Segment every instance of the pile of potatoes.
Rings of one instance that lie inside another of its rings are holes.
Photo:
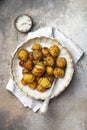
[[[31,89],[36,89],[41,92],[43,92],[47,90],[49,88],[50,88],[54,80],[54,78],[63,78],[65,74],[65,70],[67,63],[65,58],[63,57],[58,57],[60,53],[60,50],[58,46],[56,45],[52,45],[50,48],[46,47],[42,47],[39,43],[35,43],[34,45],[33,43],[33,47],[32,45],[31,51],[25,50],[27,49],[22,49],[18,51],[18,55],[17,56],[20,61],[19,60],[19,65],[23,68],[22,71],[23,76],[21,80],[21,82],[24,86],[28,85]]]

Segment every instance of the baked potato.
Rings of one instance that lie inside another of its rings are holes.
[[[44,57],[48,56],[49,54],[49,49],[47,47],[43,47],[42,49],[42,53]]]
[[[33,81],[33,82],[28,84],[28,88],[29,86],[31,89],[35,89],[37,86],[35,81]]]
[[[45,68],[42,62],[38,62],[33,69],[32,72],[34,76],[42,76],[44,74],[45,70]]]
[[[44,88],[50,88],[51,87],[51,83],[48,78],[44,77],[42,78],[40,78],[38,84]]]
[[[34,60],[41,60],[43,57],[42,52],[40,50],[37,50],[33,51],[33,56]]]
[[[28,57],[28,53],[29,54],[27,50],[23,49],[21,49],[18,53],[17,57],[19,57],[17,58],[23,61],[26,61]]]
[[[49,50],[50,54],[54,57],[58,56],[60,52],[60,50],[58,46],[56,45],[54,45],[50,47]]]
[[[55,68],[54,71],[54,77],[57,78],[63,78],[65,74],[65,71],[63,69],[59,68]]]
[[[38,43],[36,43],[32,46],[32,50],[41,50],[42,46]]]
[[[33,74],[29,73],[28,74],[24,74],[23,76],[23,80],[27,83],[28,83],[28,84],[33,82],[35,78],[35,76]]]
[[[57,57],[56,63],[59,68],[65,69],[67,63],[65,58],[63,57],[59,57],[58,59]]]
[[[47,56],[46,59],[46,64],[49,66],[53,66],[54,64],[54,58],[51,56]]]
[[[28,54],[29,60],[31,60],[32,62],[33,58],[33,52],[29,52],[29,56]]]
[[[25,86],[26,85],[28,84],[24,81],[23,77],[21,80],[21,84]]]
[[[38,91],[40,92],[44,92],[48,89],[47,88],[43,88],[42,86],[38,85],[37,88]]]

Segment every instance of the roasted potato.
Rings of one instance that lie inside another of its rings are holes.
[[[27,73],[29,74],[24,74],[23,76],[23,80],[27,83],[32,83],[34,81],[35,77],[33,74]]]
[[[23,49],[21,49],[18,53],[17,58],[18,56],[18,59],[25,61],[26,61],[28,57],[28,53],[29,54],[27,50]]]
[[[28,59],[28,60],[24,62],[23,67],[29,70],[31,70],[33,65],[32,61]]]
[[[67,63],[65,58],[63,57],[59,57],[58,59],[57,57],[56,63],[59,68],[63,68],[64,69],[65,68]]]
[[[41,60],[43,57],[42,52],[40,50],[37,50],[33,51],[33,56],[34,60]]]
[[[42,49],[42,53],[44,57],[48,56],[49,54],[49,49],[47,47],[43,47]]]
[[[46,59],[46,64],[49,66],[53,66],[54,64],[54,58],[51,56],[47,56]]]
[[[45,68],[42,62],[38,62],[35,66],[32,71],[33,75],[38,76],[42,76],[44,74],[45,70]]]
[[[46,70],[47,75],[53,75],[53,68],[50,66],[48,66],[47,65]]]
[[[26,85],[28,84],[24,81],[23,77],[21,80],[21,84],[25,86]]]
[[[51,83],[48,78],[44,77],[42,78],[40,78],[38,84],[44,88],[50,88],[51,87]]]
[[[32,88],[30,89],[35,89],[37,86],[35,81],[33,82],[28,84],[28,87]]]
[[[58,56],[60,52],[60,50],[58,46],[56,45],[54,45],[50,47],[49,50],[50,54],[54,57]]]
[[[37,88],[38,91],[40,92],[44,92],[48,89],[47,88],[43,88],[42,86],[38,85]]]
[[[38,43],[36,43],[32,46],[32,50],[41,50],[42,46]]]
[[[59,68],[55,68],[54,71],[54,77],[57,78],[63,78],[65,74],[65,71],[63,69]]]

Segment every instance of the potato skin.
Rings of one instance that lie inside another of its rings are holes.
[[[45,70],[45,68],[42,62],[38,62],[33,69],[32,72],[34,76],[42,76],[44,74]]]
[[[31,70],[33,65],[32,61],[30,60],[28,60],[24,62],[23,67],[29,70]]]
[[[65,69],[67,63],[65,58],[64,57],[60,57],[56,59],[56,63],[59,68],[61,68]]]
[[[33,82],[29,84],[28,83],[28,87],[32,88],[30,89],[35,89],[37,86],[35,81]]]
[[[35,78],[33,74],[27,73],[29,74],[24,74],[23,76],[23,80],[27,83],[32,83],[33,82]]]
[[[59,68],[55,68],[54,71],[54,77],[57,78],[63,78],[65,75],[65,73],[63,69]]]
[[[51,87],[51,83],[48,78],[44,77],[42,79],[41,77],[38,83],[38,84],[44,88],[50,88]]]
[[[25,86],[26,85],[28,84],[24,81],[23,77],[21,80],[21,84]]]
[[[33,51],[33,56],[34,60],[41,60],[43,57],[42,52],[40,50],[37,50]]]
[[[32,50],[41,50],[42,46],[38,43],[36,43],[32,46]]]
[[[60,52],[60,50],[58,46],[56,45],[54,45],[50,47],[49,50],[50,54],[54,57],[58,56]]]
[[[18,53],[17,58],[18,56],[18,59],[25,61],[26,61],[28,57],[28,53],[29,54],[27,50],[23,49],[21,49]]]
[[[47,65],[46,70],[47,75],[53,75],[53,68],[50,66],[48,66]]]
[[[37,88],[38,91],[40,92],[44,92],[48,89],[41,87],[43,86],[38,85]]]
[[[46,59],[46,64],[49,66],[53,66],[54,64],[54,58],[51,56],[47,56]]]
[[[48,56],[49,54],[49,49],[47,47],[43,47],[42,49],[42,53],[44,57]]]

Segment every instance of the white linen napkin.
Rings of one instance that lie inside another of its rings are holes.
[[[79,59],[80,59],[83,54],[83,51],[70,39],[63,34],[63,33],[56,29],[52,29],[52,27],[43,27],[45,28],[41,28],[34,32],[32,32],[28,33],[26,40],[31,39],[29,38],[33,38],[39,36],[53,37],[55,38],[64,46],[70,51],[75,65]],[[35,112],[37,112],[40,108],[43,102],[32,98],[27,96],[22,92],[21,91],[21,90],[16,87],[13,82],[12,79],[10,79],[6,87],[6,89],[13,93],[13,95],[15,95],[25,107],[29,107],[30,108]]]

